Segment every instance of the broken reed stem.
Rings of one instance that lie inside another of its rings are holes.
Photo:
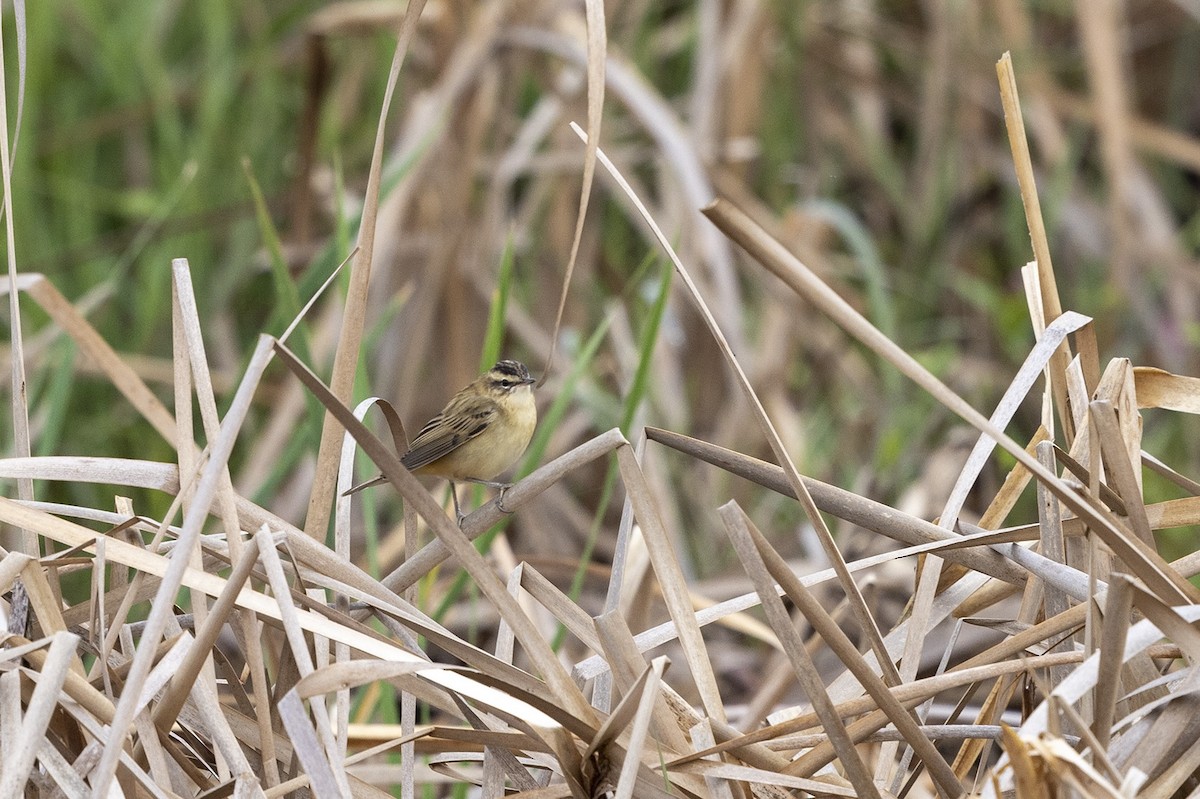
[[[1039,200],[1031,157],[1010,53],[1006,52],[996,65],[1006,125],[1036,264],[1044,317],[1041,321],[1042,329],[1059,317],[1063,311],[1052,264],[1049,246]],[[1064,342],[1052,358],[1048,375],[1056,407],[1069,444],[1074,439],[1074,423],[1068,410],[1065,376],[1070,354],[1069,348]]]

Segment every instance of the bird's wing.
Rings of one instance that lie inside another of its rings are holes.
[[[427,423],[410,445],[409,449],[401,459],[402,464],[411,471],[431,463],[446,455],[482,433],[499,417],[499,405],[490,397],[475,395],[459,395],[452,399],[445,409]]]

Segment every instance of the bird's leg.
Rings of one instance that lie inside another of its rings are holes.
[[[468,482],[493,488],[502,490],[506,490],[512,487],[513,484],[509,482],[483,480],[479,479],[469,479]]]
[[[507,514],[512,512],[505,508],[503,503],[506,492],[514,485],[510,482],[493,481],[473,479],[469,482],[497,489],[499,493],[497,500],[497,506],[502,512]]]
[[[465,515],[461,512],[457,496],[456,484],[452,481],[449,481],[457,525],[461,528]]]
[[[502,513],[509,514],[512,512],[504,506],[504,501],[507,491],[512,487],[511,483],[500,485],[498,490],[498,494],[496,502],[498,508]]]

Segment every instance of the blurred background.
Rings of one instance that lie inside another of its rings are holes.
[[[1063,306],[1096,318],[1101,354],[1195,376],[1200,212],[1200,5],[1186,0],[922,2],[722,0],[614,0],[606,5],[610,65],[601,144],[632,182],[687,263],[804,473],[931,518],[938,511],[973,439],[948,412],[848,338],[720,236],[697,210],[719,194],[743,207],[888,335],[988,414],[1034,342],[1019,269],[1033,258],[1000,107],[995,61],[1012,51]],[[57,2],[28,4],[27,76],[13,187],[18,268],[47,275],[170,404],[170,259],[189,259],[220,401],[226,403],[259,333],[277,334],[352,247],[401,4],[389,2]],[[503,352],[543,372],[578,206],[584,148],[567,123],[585,121],[583,4],[558,0],[429,0],[403,70],[390,117],[365,351],[355,398],[377,395],[395,403],[411,432],[481,369],[488,312],[506,298]],[[533,459],[547,460],[618,424],[632,440],[643,423],[666,427],[762,458],[770,453],[707,333],[632,208],[598,171],[556,362],[540,401],[565,400]],[[34,452],[174,460],[174,453],[31,303],[24,302]],[[291,521],[302,521],[321,424],[319,408],[284,370],[273,366],[233,460],[239,491]],[[733,496],[775,537],[807,555],[796,504],[650,445],[650,473],[694,575],[716,579],[734,560],[712,509]],[[514,549],[560,583],[570,579],[590,538],[599,579],[614,536],[622,496],[604,462],[568,478],[510,524]],[[1200,473],[1200,447],[1194,419],[1147,416],[1145,449],[1187,474]],[[296,345],[327,380],[342,301],[330,294],[309,314]],[[395,563],[397,503],[383,491],[365,500],[380,567]],[[111,488],[61,483],[40,488],[39,498],[110,508]],[[18,86],[12,8],[5,7],[3,40],[11,124]],[[1019,441],[1035,430],[1041,404],[1034,396],[1010,430]],[[162,513],[169,498],[148,494],[135,500],[144,513]],[[1006,467],[1002,458],[984,478],[993,487]]]

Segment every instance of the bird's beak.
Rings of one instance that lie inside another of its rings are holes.
[[[522,383],[529,385],[535,384],[537,382],[537,378],[530,376],[523,379]]]

